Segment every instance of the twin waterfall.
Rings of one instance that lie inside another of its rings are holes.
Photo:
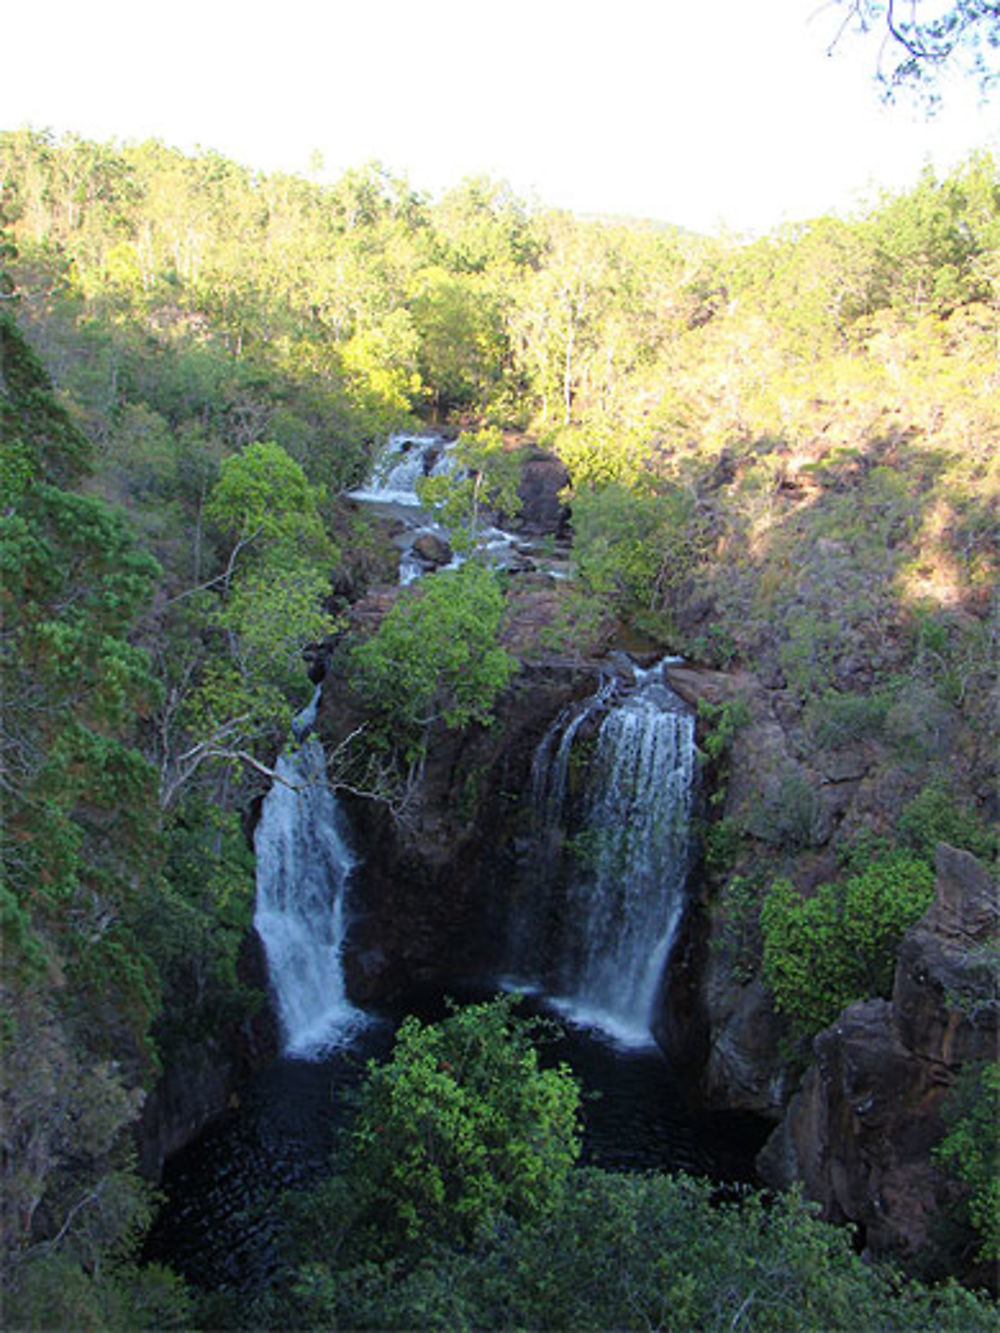
[[[616,698],[619,686],[608,679],[585,705],[558,718],[534,757],[533,794],[536,827],[533,875],[527,896],[512,925],[513,965],[517,976],[542,988],[568,1017],[632,1045],[649,1043],[658,991],[684,905],[695,754],[693,715],[663,681],[662,666],[636,673],[636,685]]]
[[[635,672],[634,685],[609,676],[590,700],[558,717],[535,754],[530,795],[535,826],[530,864],[510,922],[511,985],[540,991],[572,1021],[598,1029],[629,1045],[648,1045],[660,986],[684,904],[694,767],[694,718],[664,682],[662,666]],[[350,1039],[366,1017],[347,1000],[344,978],[345,895],[355,863],[344,833],[342,814],[327,783],[322,745],[307,735],[316,711],[313,706],[297,719],[298,748],[281,757],[256,830],[257,883],[256,928],[263,942],[286,1055],[313,1059]]]

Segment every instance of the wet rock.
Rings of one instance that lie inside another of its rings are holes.
[[[265,1067],[278,1054],[279,1038],[276,1019],[269,1004],[263,1004],[241,1022],[233,1022],[216,1033],[196,1035],[173,1046],[163,1072],[147,1098],[135,1133],[140,1169],[148,1178],[157,1179],[167,1158],[191,1142],[211,1122],[224,1113],[249,1073]],[[237,964],[240,982],[264,994],[268,993],[267,970],[260,939],[252,928],[243,939]]]
[[[346,962],[348,992],[361,1005],[388,1001],[422,984],[446,988],[495,967],[510,896],[531,810],[523,795],[530,787],[532,758],[543,733],[565,704],[592,691],[597,670],[592,662],[527,663],[497,702],[495,727],[472,725],[460,730],[435,729],[414,797],[398,820],[381,802],[341,792],[357,842],[366,852],[355,874],[350,903],[352,915]],[[363,701],[352,700],[345,683],[331,673],[324,685],[318,730],[331,751],[363,720]]]
[[[781,1114],[788,1096],[789,1075],[779,1047],[787,1026],[775,1012],[770,997],[758,980],[742,986],[732,980],[727,962],[719,959],[721,965],[711,966],[706,979],[708,1011],[716,1018],[711,1037],[709,1054],[702,1078],[702,1090],[709,1102],[751,1111],[776,1119]]]

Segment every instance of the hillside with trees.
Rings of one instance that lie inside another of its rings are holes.
[[[815,217],[747,242],[621,222],[586,222],[523,202],[502,182],[472,177],[434,200],[374,163],[347,172],[334,185],[258,172],[209,152],[189,157],[156,141],[118,145],[19,129],[0,134],[0,406],[2,410],[3,1202],[6,1290],[16,1327],[186,1327],[195,1315],[180,1278],[136,1258],[154,1203],[136,1163],[133,1130],[161,1075],[262,1010],[264,996],[241,962],[253,914],[253,862],[243,825],[309,692],[303,650],[334,649],[387,725],[369,735],[379,773],[414,772],[434,725],[470,726],[486,718],[516,669],[503,624],[516,595],[538,601],[522,661],[579,655],[627,637],[738,682],[702,707],[702,745],[719,797],[702,822],[705,899],[732,984],[760,983],[788,1027],[780,1059],[801,1072],[810,1039],[852,1001],[887,995],[900,940],[931,901],[934,847],[942,841],[995,868],[997,854],[1000,436],[1000,171],[988,151],[849,217]],[[712,1214],[745,1261],[739,1305],[702,1306],[695,1263],[665,1286],[673,1313],[651,1303],[661,1275],[652,1240],[662,1226],[724,1269],[707,1236],[708,1193],[691,1183],[604,1179],[584,1172],[540,1206],[533,1171],[570,1179],[572,1098],[566,1086],[540,1079],[517,1025],[482,1015],[488,1058],[513,1060],[552,1127],[547,1163],[521,1159],[499,1201],[482,1181],[480,1149],[452,1168],[469,1192],[407,1181],[435,1191],[430,1258],[416,1257],[413,1213],[365,1124],[394,1090],[389,1074],[373,1077],[343,1172],[372,1181],[352,1237],[329,1234],[336,1201],[306,1200],[281,1305],[259,1320],[480,1327],[510,1309],[514,1325],[649,1322],[675,1327],[794,1327],[867,1301],[880,1327],[995,1327],[993,1314],[954,1288],[936,1297],[874,1278],[795,1201]],[[345,494],[368,476],[389,434],[427,422],[460,432],[499,508],[523,442],[550,449],[569,469],[573,576],[553,586],[497,579],[474,562],[437,592],[403,589],[373,634],[351,628],[351,606],[396,578],[393,546]],[[997,1256],[995,1157],[973,1164],[959,1146],[996,1098],[995,1063],[968,1069],[943,1155],[960,1173],[963,1238],[936,1267],[981,1284]],[[584,1310],[565,1240],[610,1256],[628,1228],[644,1237],[642,1287]],[[764,692],[789,741],[781,755],[758,748],[751,787],[733,777]],[[395,1054],[403,1093],[423,1053],[412,1031]],[[776,1248],[801,1266],[771,1293]],[[477,670],[447,653],[456,638],[476,644]],[[413,1106],[385,1111],[405,1146]],[[864,788],[841,806],[825,794],[847,780]],[[831,1287],[798,1304],[828,1262]],[[522,1132],[522,1103],[507,1108],[512,1136]],[[462,1036],[460,1019],[429,1045]]]

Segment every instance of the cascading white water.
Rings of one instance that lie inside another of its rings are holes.
[[[423,479],[460,471],[461,466],[449,441],[437,434],[418,435],[394,434],[388,441],[365,487],[349,492],[350,498],[371,508],[374,512],[399,521],[403,527],[395,540],[400,549],[400,583],[405,586],[424,576],[434,566],[416,550],[417,539],[428,534],[450,545],[451,534],[422,510],[417,485]],[[515,555],[516,537],[495,526],[483,526],[477,533],[476,545],[483,557],[494,567],[508,566]],[[454,553],[444,568],[456,568],[464,562],[466,555]]]
[[[541,932],[539,966],[554,1003],[577,1021],[600,1028],[632,1045],[648,1043],[657,993],[683,908],[688,861],[688,831],[694,776],[694,719],[681,700],[668,689],[659,667],[636,673],[636,686],[608,707],[586,762],[583,793],[574,798],[567,793],[567,770],[583,722],[609,703],[606,684],[582,711],[560,719],[539,748],[532,783],[539,837],[538,864],[558,898],[552,903],[541,883],[533,897],[531,931]],[[558,859],[568,850],[567,872],[560,877]],[[522,959],[525,955],[523,930],[515,933]],[[572,819],[567,806],[575,800],[578,811]]]
[[[377,464],[373,475],[364,487],[350,493],[355,500],[415,507],[421,505],[417,490],[417,482],[425,477],[445,474],[454,467],[454,458],[443,437],[435,434],[423,435],[396,434],[391,436]]]
[[[366,1019],[346,998],[342,961],[345,927],[345,893],[355,862],[343,833],[341,812],[327,782],[323,750],[317,739],[305,739],[297,751],[279,756],[275,770],[278,775],[263,803],[255,835],[257,897],[254,924],[264,946],[286,1054],[309,1058],[344,1043]],[[314,704],[296,719],[296,735],[304,735],[314,717]]]

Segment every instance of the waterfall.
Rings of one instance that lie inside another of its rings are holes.
[[[429,534],[450,546],[452,534],[423,510],[416,486],[422,479],[460,472],[461,467],[451,442],[439,434],[415,435],[400,433],[390,437],[364,487],[348,492],[349,498],[396,522],[398,531],[394,539],[400,550],[400,583],[405,587],[439,566],[418,551],[418,539]],[[476,544],[480,553],[493,567],[508,567],[517,556],[515,535],[491,525],[479,527]],[[458,568],[468,556],[455,551],[443,568]]]
[[[437,434],[419,435],[397,434],[391,436],[376,466],[374,474],[363,488],[350,492],[350,496],[356,500],[414,507],[419,507],[420,503],[416,488],[419,480],[426,476],[436,476],[449,472],[454,466],[454,458],[443,437]]]
[[[343,816],[327,783],[323,750],[318,740],[307,737],[296,751],[280,755],[276,767],[277,777],[265,799],[255,833],[256,871],[256,904],[254,924],[265,948],[270,982],[281,1026],[285,1054],[311,1058],[347,1040],[364,1021],[364,1015],[347,1001],[342,964],[345,923],[344,896],[355,862],[343,832]],[[306,734],[315,716],[316,699],[295,721],[295,734],[300,738]]]
[[[657,993],[683,908],[688,861],[688,830],[694,775],[694,718],[663,682],[662,666],[636,673],[636,685],[614,699],[608,681],[583,708],[560,717],[538,747],[533,774],[533,805],[536,820],[535,867],[529,902],[512,934],[520,968],[533,967],[555,1004],[570,1016],[630,1043],[648,1043]],[[605,712],[595,735],[583,723]],[[574,781],[568,779],[574,757],[578,768]]]

